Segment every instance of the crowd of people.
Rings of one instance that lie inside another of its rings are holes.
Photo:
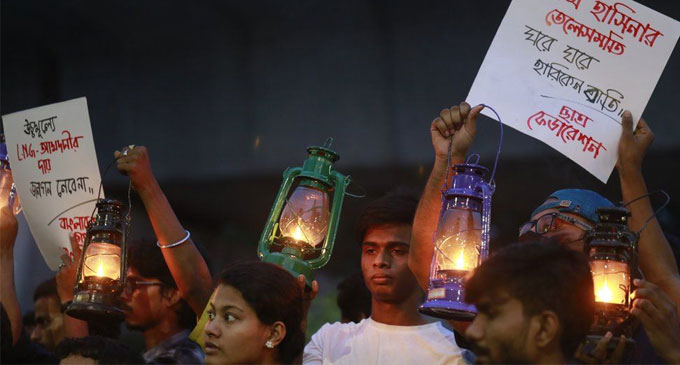
[[[484,106],[473,107],[464,102],[441,111],[430,127],[435,163],[421,196],[399,189],[369,203],[360,217],[357,232],[361,253],[361,273],[353,274],[338,286],[338,303],[343,317],[336,323],[324,324],[305,345],[306,316],[319,288],[315,281],[309,288],[303,276],[295,277],[281,267],[259,261],[232,263],[213,281],[206,257],[176,216],[153,173],[147,148],[132,145],[115,152],[118,170],[129,177],[144,206],[154,230],[155,240],[136,240],[129,246],[126,282],[119,301],[128,328],[142,332],[145,348],[141,355],[119,340],[119,323],[103,319],[84,321],[63,313],[74,297],[73,290],[81,247],[72,239],[73,257],[64,254],[57,276],[35,288],[33,316],[23,317],[14,286],[14,247],[18,222],[8,206],[0,211],[0,281],[2,312],[2,363],[123,364],[155,363],[200,364],[263,364],[267,363],[344,364],[599,363],[680,363],[680,278],[672,250],[655,217],[649,197],[628,204],[630,230],[639,232],[639,269],[629,315],[636,346],[630,347],[628,338],[607,333],[592,347],[585,342],[594,320],[596,304],[591,271],[584,247],[586,233],[598,223],[597,209],[615,205],[594,191],[569,188],[558,190],[539,203],[520,230],[516,242],[508,242],[477,267],[465,281],[465,301],[475,305],[477,314],[472,321],[445,321],[418,312],[429,286],[430,268],[435,248],[433,240],[441,207],[441,189],[451,164],[463,164],[476,134],[476,118]],[[642,173],[643,158],[654,136],[643,118],[633,129],[633,116],[623,112],[617,166],[623,201],[631,201],[648,193]]]

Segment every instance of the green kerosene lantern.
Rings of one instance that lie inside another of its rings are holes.
[[[309,287],[313,279],[312,270],[322,267],[330,260],[346,188],[350,182],[350,178],[334,170],[332,165],[339,159],[339,155],[329,148],[333,138],[329,138],[323,146],[313,146],[307,148],[309,155],[302,167],[287,168],[283,174],[284,180],[279,190],[258,245],[258,255],[261,260],[281,266],[296,277],[300,274],[304,274]]]

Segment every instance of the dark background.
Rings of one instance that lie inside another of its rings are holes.
[[[86,96],[101,170],[112,160],[113,151],[127,144],[148,145],[156,174],[182,223],[209,251],[214,270],[235,259],[255,259],[256,244],[276,194],[284,168],[301,164],[306,157],[305,148],[333,136],[341,158],[335,167],[352,178],[351,192],[367,191],[367,199],[347,198],[331,263],[317,274],[323,279],[322,292],[333,294],[336,281],[359,267],[359,252],[354,233],[355,219],[366,203],[398,185],[422,190],[433,161],[428,125],[441,109],[464,100],[510,1],[111,1],[50,1],[2,0],[1,114]],[[616,171],[605,185],[562,155],[538,141],[506,127],[493,204],[493,248],[515,240],[518,227],[550,192],[567,186],[594,189],[614,201],[621,200]],[[680,56],[676,47],[644,113],[657,137],[646,158],[644,169],[650,191],[663,188],[673,197],[680,197],[680,189],[675,181],[680,149],[677,105],[680,98]],[[30,308],[34,284],[50,275],[23,223],[17,256],[17,282],[22,308]],[[498,123],[483,116],[472,152],[481,154],[483,164],[491,167],[499,139]],[[114,170],[104,177],[106,195],[124,200],[128,181]],[[133,236],[154,237],[140,202],[134,198]],[[674,199],[661,216],[668,233],[678,234],[680,204]],[[673,18],[680,19],[680,2],[659,0],[640,2]]]

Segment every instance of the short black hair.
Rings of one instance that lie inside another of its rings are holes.
[[[286,328],[286,335],[278,347],[278,361],[289,364],[296,360],[302,352],[305,344],[305,334],[302,328],[303,312],[303,300],[301,290],[296,279],[287,271],[276,265],[259,261],[252,261],[248,262],[239,262],[229,265],[221,275],[219,283],[233,287],[240,292],[246,302],[252,307],[260,322],[269,325],[277,321],[283,322]]]
[[[99,364],[143,364],[144,360],[140,355],[122,342],[112,339],[99,336],[90,336],[78,338],[66,338],[56,347],[56,352],[61,360],[71,355],[77,355],[93,359]]]
[[[39,298],[44,297],[53,297],[60,301],[59,294],[57,288],[56,277],[52,277],[52,278],[42,282],[35,288],[33,299],[35,303]]]
[[[397,188],[368,204],[360,215],[358,220],[357,229],[357,238],[360,243],[369,229],[376,227],[387,225],[412,225],[416,210],[419,202],[419,195],[410,189],[404,188]]]
[[[356,323],[360,322],[362,318],[368,318],[371,313],[372,304],[371,299],[371,294],[365,284],[361,271],[354,273],[339,283],[337,287],[338,293],[337,300],[337,304],[341,311],[342,318]]]
[[[160,250],[156,245],[155,240],[147,239],[138,239],[132,241],[128,246],[128,267],[137,271],[142,277],[158,279],[168,287],[178,290],[177,285],[170,271]],[[177,313],[180,327],[187,329],[192,329],[196,324],[196,315],[185,299],[181,299],[180,307]]]
[[[587,258],[584,253],[572,250],[554,243],[532,243],[514,244],[497,251],[479,266],[465,285],[465,301],[474,304],[486,293],[505,292],[522,303],[524,315],[529,316],[548,310],[555,313],[559,319],[562,330],[560,338],[560,346],[564,356],[570,357],[587,334],[594,320],[595,302],[592,276]]]

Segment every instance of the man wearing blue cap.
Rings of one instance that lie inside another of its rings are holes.
[[[639,249],[639,259],[640,267],[648,280],[637,281],[636,297],[632,314],[641,320],[657,353],[667,361],[680,360],[680,328],[677,315],[680,304],[680,279],[677,266],[671,249],[655,217],[640,234]],[[440,190],[446,174],[448,158],[453,163],[462,163],[475,137],[477,108],[473,109],[465,102],[443,111],[431,124],[432,141],[435,152],[435,162],[415,216],[409,254],[409,266],[424,290],[428,288],[429,270],[434,250],[432,238],[436,229],[440,206]],[[585,232],[592,228],[597,221],[596,208],[614,206],[611,202],[593,191],[576,189],[565,189],[554,192],[532,213],[531,219],[520,228],[520,241],[538,241],[549,238],[577,251],[583,251]],[[648,193],[641,171],[642,160],[654,136],[644,120],[640,120],[634,131],[631,112],[625,111],[622,116],[622,133],[619,145],[619,158],[616,165],[621,182],[622,198],[627,202]],[[639,231],[653,212],[649,198],[643,198],[627,206],[632,215],[629,221],[630,230]],[[512,336],[506,336],[507,341],[512,341]]]

